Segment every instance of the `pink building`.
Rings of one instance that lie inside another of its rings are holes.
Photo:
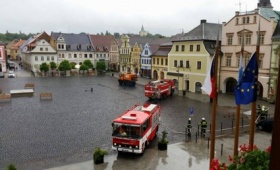
[[[258,4],[258,8],[252,11],[242,12],[236,12],[234,17],[226,23],[223,23],[222,32],[222,40],[221,51],[223,52],[223,56],[221,62],[220,79],[220,88],[219,88],[222,93],[234,93],[234,88],[237,84],[239,63],[240,63],[241,49],[242,39],[244,39],[244,46],[243,61],[246,66],[252,54],[256,51],[257,40],[259,29],[260,31],[260,46],[259,65],[258,88],[258,97],[268,99],[269,87],[269,79],[270,61],[272,50],[272,36],[277,24],[277,20],[279,20],[279,11],[274,11],[271,5],[270,1],[260,0]]]
[[[1,41],[0,43],[0,72],[7,72],[6,63],[6,50],[5,43],[4,45]]]

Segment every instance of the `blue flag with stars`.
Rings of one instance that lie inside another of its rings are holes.
[[[252,56],[243,73],[241,80],[237,85],[235,88],[235,97],[236,103],[237,105],[244,104],[248,104],[252,102],[255,102],[257,97],[257,91],[258,73],[258,67],[256,55],[256,51]]]

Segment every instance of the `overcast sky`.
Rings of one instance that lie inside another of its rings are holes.
[[[79,33],[83,32],[91,34],[95,34],[108,31],[112,34],[116,32],[121,33],[131,33],[138,34],[143,24],[145,30],[153,34],[161,34],[167,36],[176,35],[174,34],[181,33],[183,29],[185,33],[189,31],[200,24],[200,19],[205,19],[210,23],[218,23],[227,22],[235,15],[235,11],[248,11],[256,9],[259,0],[0,0],[1,4],[0,11],[0,33],[6,33],[7,30],[11,33],[37,33],[45,31],[49,34],[53,31],[67,33]],[[280,0],[270,0],[275,10],[280,11]]]

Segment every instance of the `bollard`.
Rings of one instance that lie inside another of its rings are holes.
[[[223,144],[221,144],[221,157],[223,154]]]
[[[243,116],[241,119],[242,128],[242,130],[244,125],[243,122]]]
[[[200,126],[198,124],[198,133],[197,131],[198,135],[200,130],[199,129]]]
[[[208,150],[209,148],[210,138],[208,136]]]
[[[222,133],[223,122],[221,122],[221,135]]]
[[[197,142],[197,138],[198,134],[196,132],[196,144]]]
[[[234,124],[234,119],[232,119],[232,130],[233,132]]]

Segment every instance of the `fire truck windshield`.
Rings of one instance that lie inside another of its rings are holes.
[[[138,138],[136,139],[140,138],[142,133],[141,130],[140,126],[119,124],[114,123],[113,126],[113,131],[112,136],[122,137],[127,138]]]

